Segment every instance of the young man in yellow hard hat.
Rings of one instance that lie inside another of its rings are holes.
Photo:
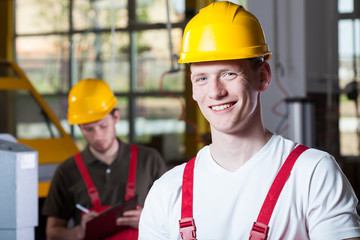
[[[194,99],[211,126],[212,143],[199,151],[196,157],[187,163],[172,169],[155,182],[148,195],[140,220],[139,239],[144,240],[179,239],[226,239],[230,240],[257,239],[359,239],[360,233],[360,220],[356,212],[357,199],[349,183],[332,156],[324,152],[297,144],[271,132],[265,128],[262,118],[260,96],[269,86],[271,79],[271,71],[267,60],[272,57],[257,18],[240,6],[226,1],[213,3],[203,9],[186,25],[179,63],[191,63],[191,77]]]
[[[154,181],[166,171],[165,163],[157,151],[153,149],[123,142],[116,137],[115,126],[120,118],[119,110],[115,108],[117,101],[108,85],[100,79],[85,79],[74,85],[69,94],[68,121],[72,124],[78,124],[83,135],[88,144],[85,150],[60,164],[53,177],[49,193],[44,204],[42,211],[44,215],[48,216],[46,229],[47,239],[62,239],[67,240],[84,238],[87,222],[99,215],[102,211],[119,202],[123,202],[137,196],[138,200],[138,208],[126,211],[123,217],[116,218],[116,224],[124,226],[124,229],[106,239],[122,239],[130,240],[137,239],[139,218],[145,198]],[[74,222],[74,227],[68,227],[69,222],[72,218]],[[97,232],[105,231],[99,225]],[[80,209],[76,208],[77,204],[81,205]]]

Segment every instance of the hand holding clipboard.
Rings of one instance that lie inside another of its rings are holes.
[[[119,203],[106,210],[96,217],[88,222],[87,222],[86,226],[85,239],[88,240],[94,240],[103,239],[116,233],[129,228],[130,227],[122,225],[117,225],[116,219],[122,216],[125,211],[132,210],[136,209],[137,205],[137,197],[135,196],[129,200],[122,203]]]

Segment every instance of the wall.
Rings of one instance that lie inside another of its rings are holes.
[[[336,0],[275,0],[269,1],[253,0],[248,3],[248,9],[256,15],[262,24],[268,42],[273,54],[270,64],[273,72],[273,76],[272,83],[269,90],[263,94],[262,98],[263,102],[263,109],[265,125],[272,131],[275,131],[280,124],[282,118],[276,112],[285,113],[286,111],[285,104],[276,105],[285,97],[308,97],[308,93],[325,94],[329,92],[329,86],[333,86],[331,92],[337,84],[336,76],[337,72],[337,27],[335,14],[336,8]],[[294,126],[289,125],[286,131],[280,131],[284,136],[288,137]],[[328,82],[332,79],[333,82]]]

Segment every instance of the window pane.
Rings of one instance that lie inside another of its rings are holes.
[[[116,125],[116,133],[119,138],[125,141],[128,141],[129,133],[129,123],[128,106],[128,102],[129,104],[128,98],[123,97],[121,98],[117,98],[118,100],[117,108],[120,110],[120,120]]]
[[[358,85],[360,80],[359,75],[354,73],[360,71],[360,58],[359,60],[360,52],[360,42],[359,44],[360,36],[359,32],[360,28],[360,21],[348,19],[346,20],[340,20],[338,25],[339,33],[339,87],[347,94],[342,94],[340,98],[340,118],[339,122],[340,136],[340,151],[342,155],[351,156],[359,155],[359,141],[358,130],[360,125],[357,113],[357,107],[355,99],[357,99]],[[354,97],[349,96],[351,93],[355,93]]]
[[[338,0],[338,9],[339,13],[352,13],[354,10],[354,1],[352,0]]]
[[[68,99],[68,95],[61,95],[63,96],[55,95],[43,95],[43,97],[46,102],[53,112],[59,121],[64,130],[69,134],[71,134],[71,126],[68,121],[67,119]]]
[[[136,142],[148,145],[157,148],[167,161],[171,161],[175,159],[182,159],[184,146],[183,137],[185,130],[185,121],[182,120],[184,108],[183,107],[183,98],[155,97],[143,97],[141,98],[137,98],[136,103],[136,117],[135,122]]]
[[[340,119],[339,123],[340,137],[340,151],[341,155],[346,156],[359,156],[359,141],[358,137],[357,130],[359,126],[359,121],[356,116],[356,106],[354,101],[349,100],[344,93],[340,98]]]
[[[67,124],[64,125],[64,121],[66,123],[67,121],[67,114],[68,100],[67,95],[60,96],[58,95],[43,95],[43,97],[46,102],[58,119],[64,127],[65,130],[69,133],[70,133],[70,126],[71,125]]]
[[[159,91],[159,85],[164,73],[168,72],[172,67],[179,70],[183,70],[185,68],[184,64],[178,64],[175,58],[173,62],[173,67],[170,60],[169,41],[168,32],[165,30],[150,30],[137,33],[137,61],[136,68],[137,66],[135,89],[140,92],[149,91]],[[168,74],[164,77],[164,83],[163,85],[165,89],[175,91],[184,91],[184,73],[181,71]],[[172,33],[174,53],[180,53],[182,29],[173,29]]]
[[[69,10],[68,5],[69,1],[61,0],[16,0],[16,30],[17,34],[35,33],[39,33],[61,31],[69,31],[69,21],[68,23]]]
[[[353,60],[354,50],[355,52],[354,45],[353,20],[340,20],[338,26],[339,35],[338,33],[339,41],[339,56],[340,60],[339,65],[339,74],[340,80],[339,82],[342,90],[345,86],[345,85],[354,79]]]
[[[152,0],[153,1],[145,0],[136,0],[136,19],[138,22],[151,23],[166,23],[168,18],[167,11],[167,1],[169,5],[169,17],[171,22],[173,23],[177,22],[181,22],[185,20],[185,0]]]
[[[113,24],[113,26],[117,28],[123,28],[127,26],[128,21],[127,0],[75,0],[73,8],[73,15],[74,29],[105,28],[111,28]]]
[[[117,92],[121,91],[124,92],[129,90],[129,71],[128,54],[125,50],[129,44],[128,34],[124,33],[116,33],[113,39],[111,34],[106,34],[91,33],[87,34],[76,34],[74,37],[74,41],[73,45],[74,49],[73,70],[74,76],[74,83],[85,78],[98,78],[107,82]]]
[[[155,135],[173,133],[183,133],[185,125],[183,121],[178,119],[182,117],[184,109],[183,108],[183,99],[174,98],[158,97],[145,97],[136,99],[136,130],[137,140],[141,142],[144,141],[146,142],[151,135]]]
[[[37,90],[42,94],[46,93],[67,92],[68,90],[69,74],[69,65],[68,61],[69,55],[69,43],[66,37],[57,35],[55,36],[27,37],[20,37],[16,38],[17,61]]]
[[[2,110],[2,116],[7,118],[1,121],[2,123],[10,121],[14,124],[15,129],[11,130],[11,126],[9,125],[3,129],[10,133],[15,135],[16,138],[27,139],[39,138],[60,137],[60,133],[58,129],[46,115],[30,93],[29,91],[25,90],[16,90],[12,91],[4,90],[0,90],[0,102],[6,102],[14,104],[8,104],[5,106],[1,106]]]

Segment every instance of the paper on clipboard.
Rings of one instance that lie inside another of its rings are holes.
[[[130,227],[116,225],[116,218],[122,216],[125,211],[129,210],[136,209],[137,205],[137,195],[129,200],[115,205],[101,213],[101,214],[87,223],[86,227],[85,240],[98,240],[112,235]]]

